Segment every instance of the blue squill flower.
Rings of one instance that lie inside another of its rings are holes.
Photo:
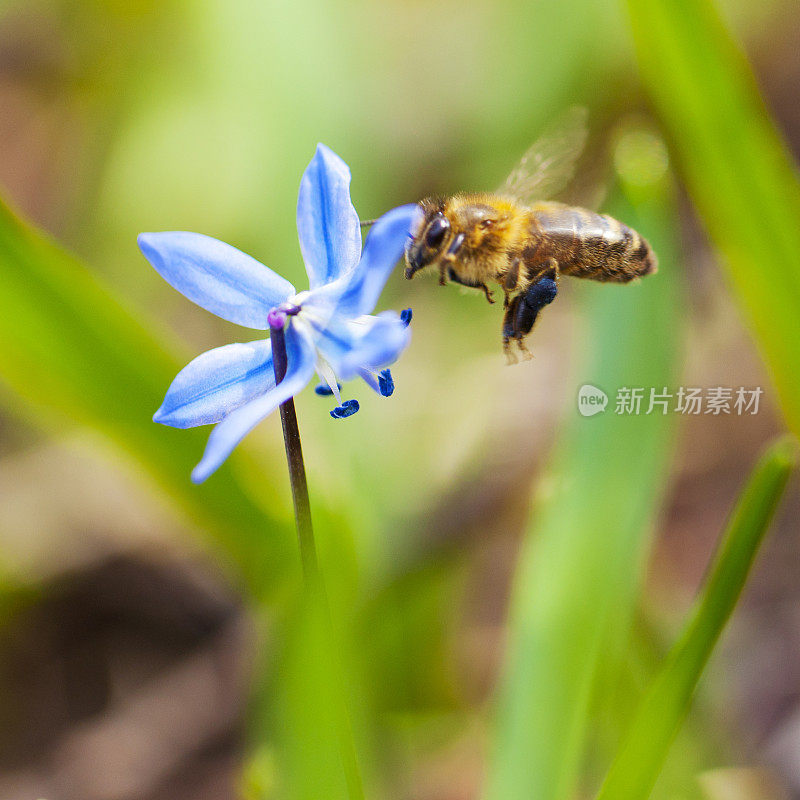
[[[362,252],[359,219],[349,197],[350,171],[346,164],[328,148],[320,144],[301,181],[296,218],[300,244],[311,288],[299,293],[290,283],[254,259],[227,244],[201,234],[184,232],[148,233],[139,235],[139,245],[144,255],[167,282],[198,305],[231,322],[259,330],[284,326],[288,365],[284,379],[276,386],[269,338],[219,347],[197,357],[177,375],[153,421],[180,428],[216,423],[202,459],[192,473],[192,481],[202,482],[221,465],[241,439],[259,422],[305,386],[316,371],[339,405],[330,414],[339,419],[358,411],[357,400],[341,401],[340,383],[360,376],[377,392],[387,397],[395,388],[388,367],[410,342],[409,315],[389,311],[371,315],[390,272],[402,255],[410,230],[418,223],[418,206],[411,204],[391,210],[374,223]]]

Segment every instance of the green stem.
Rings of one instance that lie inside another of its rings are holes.
[[[333,631],[325,587],[319,567],[312,522],[306,475],[294,401],[291,397],[280,406],[280,412],[295,515],[304,585],[309,601],[322,618],[323,634],[335,673],[334,678],[339,688],[344,692],[343,670],[335,654]],[[349,795],[352,800],[363,800],[364,794],[350,719],[344,696],[340,692],[337,713],[336,727],[341,760]],[[279,327],[270,327],[270,335],[276,384],[284,379],[288,365],[283,325]]]

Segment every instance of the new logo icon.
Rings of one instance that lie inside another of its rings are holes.
[[[585,384],[580,387],[578,394],[578,411],[582,416],[589,417],[604,411],[608,402],[608,396],[600,389],[590,384]]]

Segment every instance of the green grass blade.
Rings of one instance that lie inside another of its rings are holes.
[[[800,339],[797,321],[800,296],[800,189],[796,167],[770,118],[747,61],[728,32],[711,0],[627,0],[642,76],[665,127],[692,198],[714,242],[724,256],[728,275],[759,342],[778,391],[785,416],[794,432],[800,434],[800,398],[796,377],[800,370]]]
[[[772,445],[757,465],[737,504],[721,545],[712,570],[689,622],[645,696],[600,792],[597,800],[645,800],[652,789],[677,729],[689,706],[697,683],[710,654],[734,608],[762,540],[797,458],[796,445],[793,439],[784,438]]]
[[[17,218],[0,202],[0,378],[17,398],[14,409],[37,422],[69,421],[90,427],[132,458],[171,499],[175,501],[204,534],[224,548],[223,562],[232,563],[254,595],[263,593],[273,577],[295,561],[291,529],[286,521],[269,517],[235,480],[232,469],[226,466],[200,488],[189,481],[190,471],[202,453],[209,429],[177,430],[154,424],[151,419],[173,377],[186,362],[165,349],[159,337],[129,311],[78,261]],[[264,495],[268,502],[275,496],[268,476],[264,477]]]
[[[619,202],[612,211],[644,233],[657,250],[662,264],[659,274],[630,287],[569,284],[571,291],[585,291],[590,300],[579,340],[590,350],[589,363],[574,384],[591,383],[609,394],[609,406],[604,413],[585,418],[578,416],[575,396],[568,398],[571,422],[545,496],[536,504],[517,569],[512,600],[507,661],[499,689],[497,719],[485,795],[488,800],[512,800],[525,797],[554,800],[571,796],[577,783],[589,721],[589,709],[602,663],[613,660],[612,652],[621,649],[633,608],[652,521],[663,490],[671,448],[672,418],[658,414],[616,415],[614,397],[619,387],[662,387],[672,385],[681,333],[681,316],[674,311],[678,305],[678,260],[672,232],[673,204],[663,185],[635,208]]]

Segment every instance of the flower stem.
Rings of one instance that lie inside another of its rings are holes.
[[[336,675],[339,692],[336,724],[339,749],[350,800],[363,800],[364,795],[350,720],[344,695],[343,669],[334,654],[332,624],[323,579],[319,568],[313,529],[305,468],[294,401],[291,397],[280,406],[280,411],[294,508],[305,590],[312,605],[322,616],[323,634]],[[283,325],[277,326],[270,325],[270,336],[276,385],[282,381],[287,372],[287,357]]]
[[[280,406],[280,412],[296,522],[301,560],[305,584],[310,590],[315,591],[320,587],[321,582],[315,545],[304,461],[295,408],[294,399],[291,397]],[[270,334],[276,383],[282,382],[287,370],[287,359],[284,329],[271,327]]]

